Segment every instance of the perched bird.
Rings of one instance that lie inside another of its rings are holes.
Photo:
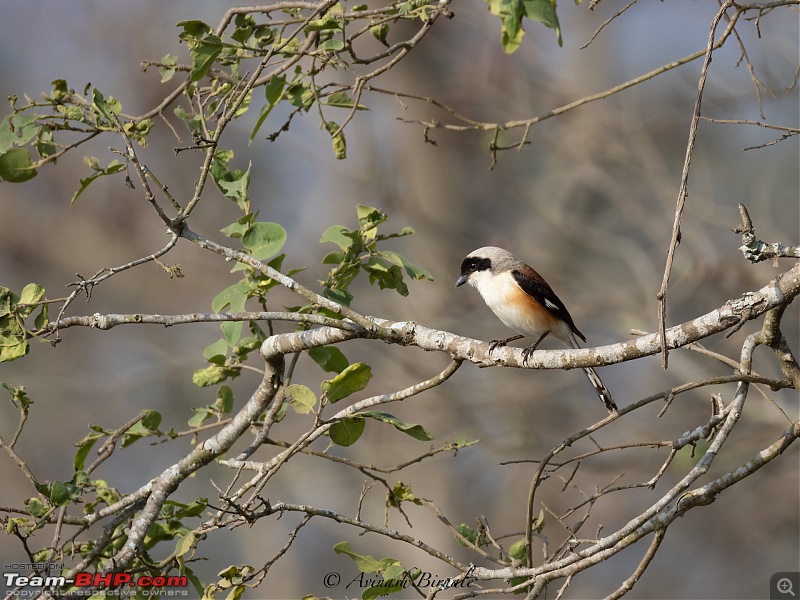
[[[505,249],[490,246],[477,249],[468,255],[462,262],[460,276],[456,282],[456,287],[467,283],[476,288],[488,306],[505,325],[519,334],[506,339],[493,341],[489,351],[526,336],[534,338],[535,342],[523,352],[524,363],[546,335],[551,334],[571,348],[580,348],[577,337],[585,342],[586,338],[578,329],[564,304],[540,274]],[[609,391],[593,367],[585,367],[584,372],[609,412],[615,412],[617,407]]]

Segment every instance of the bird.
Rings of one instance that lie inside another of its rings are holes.
[[[576,326],[565,305],[539,273],[508,251],[498,247],[488,246],[473,251],[462,261],[460,275],[456,282],[456,287],[468,284],[477,289],[484,301],[498,318],[518,335],[500,340],[492,340],[489,349],[489,355],[496,348],[524,337],[532,337],[536,341],[523,351],[523,364],[527,363],[529,356],[549,333],[571,348],[580,348],[578,337],[585,343],[587,339]],[[610,392],[594,368],[586,366],[583,370],[600,399],[611,414],[619,410]]]

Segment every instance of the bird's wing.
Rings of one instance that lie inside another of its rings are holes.
[[[512,270],[512,276],[522,290],[554,315],[568,324],[574,334],[581,338],[585,342],[586,338],[577,328],[565,305],[541,276],[533,269],[525,265],[516,268]]]

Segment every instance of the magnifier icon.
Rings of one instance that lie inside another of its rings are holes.
[[[787,578],[782,578],[777,581],[776,586],[777,590],[782,594],[788,594],[792,596],[792,597],[796,597],[796,595],[793,591],[793,585],[791,580]]]

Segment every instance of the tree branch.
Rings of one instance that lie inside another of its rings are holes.
[[[718,24],[729,8],[734,5],[733,0],[727,0],[720,7],[711,24],[708,43],[698,83],[698,87],[693,114],[690,124],[689,135],[672,230],[661,287],[657,295],[659,331],[661,338],[662,367],[666,370],[668,366],[668,352],[669,348],[666,341],[666,333],[667,294],[669,280],[677,247],[680,242],[681,232],[681,223],[683,212],[688,195],[688,179],[701,111],[702,99],[709,68],[715,46],[714,38]],[[733,29],[742,11],[737,11],[729,20],[728,26],[723,38],[724,40]]]

